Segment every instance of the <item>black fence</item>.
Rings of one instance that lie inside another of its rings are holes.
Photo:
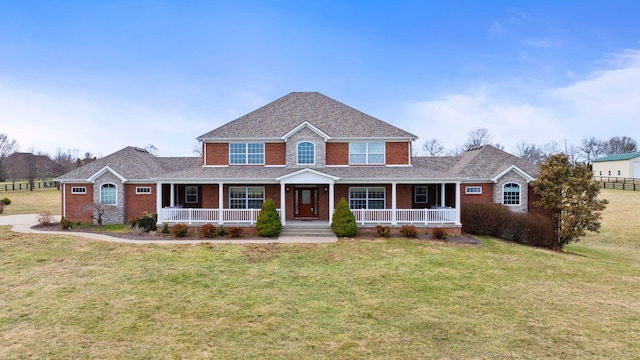
[[[0,192],[23,191],[31,190],[30,184],[23,182],[13,183],[0,184]],[[41,181],[39,182],[34,182],[33,189],[38,189],[57,188],[57,182],[51,181]]]
[[[640,179],[636,178],[609,177],[600,176],[593,176],[594,181],[601,183],[603,188],[610,189],[625,190],[640,191]]]

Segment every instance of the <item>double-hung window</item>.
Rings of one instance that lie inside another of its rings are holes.
[[[351,209],[385,209],[385,187],[354,187],[349,189],[349,205]]]
[[[520,205],[520,185],[516,183],[508,183],[503,186],[503,205]]]
[[[264,164],[264,143],[229,143],[229,160],[230,164],[238,165],[259,165]]]
[[[262,187],[229,187],[229,208],[234,209],[260,209],[264,203],[265,197],[265,189]]]
[[[414,202],[417,203],[427,203],[428,201],[428,190],[427,186],[415,186],[414,191]]]
[[[349,145],[349,164],[385,164],[385,142],[351,142]]]
[[[185,187],[185,203],[198,203],[198,186],[197,186],[190,185]]]

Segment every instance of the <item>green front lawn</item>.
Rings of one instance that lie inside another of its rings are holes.
[[[639,232],[631,231],[617,238],[608,224],[618,222],[636,224],[638,220],[633,206],[623,211],[628,201],[640,201],[640,194],[605,192],[611,200],[602,235],[591,236],[559,253],[484,238],[479,246],[447,244],[441,242],[392,239],[370,241],[345,241],[323,245],[293,245],[231,246],[194,245],[172,246],[112,244],[60,236],[15,234],[0,227],[0,358],[289,358],[293,359],[324,358],[393,358],[404,359],[427,358],[633,358],[640,347],[640,259]]]

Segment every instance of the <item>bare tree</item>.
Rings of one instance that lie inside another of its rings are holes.
[[[10,139],[5,133],[0,133],[0,181],[6,181],[6,175],[5,170],[3,164],[5,159],[14,152],[18,150],[18,146],[15,139]]]
[[[463,145],[464,149],[467,150],[485,145],[487,145],[491,143],[492,138],[487,128],[477,128],[469,132],[467,141]]]
[[[544,144],[539,148],[543,161],[546,161],[546,159],[553,155],[555,155],[561,153],[559,146],[557,142],[550,142],[545,144]]]
[[[618,137],[612,137],[612,138],[605,142],[604,147],[604,155],[610,155],[619,154],[632,153],[637,151],[637,144],[635,140],[631,138],[626,136]]]
[[[152,144],[148,144],[144,149],[151,154],[155,156],[158,156],[159,154],[159,149]]]
[[[581,144],[580,149],[585,157],[587,164],[591,164],[592,161],[598,159],[600,155],[604,153],[605,143],[602,141],[593,137],[587,139],[583,139]]]
[[[61,175],[73,169],[75,165],[75,162],[78,157],[79,149],[69,149],[64,153],[61,148],[58,148],[55,153],[52,160],[56,163],[57,167],[55,170],[56,175]]]
[[[575,165],[579,163],[581,158],[581,151],[580,146],[579,146],[575,144],[570,144],[567,149],[567,153],[571,165]]]
[[[540,164],[543,158],[542,154],[541,149],[534,144],[529,144],[525,142],[518,142],[516,146],[514,154],[515,155],[534,164]]]
[[[441,156],[444,152],[444,147],[438,139],[433,138],[426,141],[425,142],[422,148],[422,149],[426,156],[437,157],[437,156]]]
[[[192,150],[193,153],[196,154],[198,154],[201,158],[203,155],[203,143],[199,142],[196,144],[195,144]]]

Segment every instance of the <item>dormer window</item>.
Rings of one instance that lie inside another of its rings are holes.
[[[351,142],[349,145],[349,164],[385,164],[385,142]]]
[[[311,165],[315,164],[315,145],[311,142],[305,141],[299,143],[297,147],[297,163],[300,165]]]
[[[229,143],[229,163],[233,165],[260,165],[264,164],[264,143]]]

